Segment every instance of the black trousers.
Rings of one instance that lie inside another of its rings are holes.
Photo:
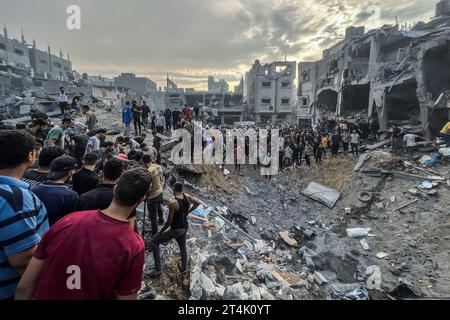
[[[164,126],[156,126],[156,131],[161,134],[164,134]]]
[[[332,155],[338,155],[339,147],[339,145],[332,145],[331,150],[332,148]]]
[[[347,142],[345,143],[344,141],[343,145],[343,149],[345,154],[347,154],[349,150],[349,143]]]
[[[61,117],[65,118],[64,117],[68,106],[68,103],[66,102],[60,102],[59,105],[61,112]]]
[[[187,269],[187,264],[188,260],[187,253],[186,241],[187,237],[187,229],[170,229],[165,232],[157,238],[154,238],[150,245],[152,250],[155,263],[155,270],[159,272],[162,268],[161,258],[160,253],[160,245],[167,243],[174,239],[175,239],[179,247],[180,251],[182,266],[182,272],[185,272]]]
[[[310,156],[309,155],[305,155],[305,159],[308,166],[311,166]]]
[[[359,155],[359,145],[357,144],[351,144],[351,151],[352,155],[355,155],[356,152],[356,155]]]

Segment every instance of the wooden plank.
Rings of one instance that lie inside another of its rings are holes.
[[[295,247],[298,246],[298,242],[294,239],[290,237],[289,236],[289,232],[287,231],[283,231],[279,233],[280,237],[282,238],[284,242],[291,246]]]

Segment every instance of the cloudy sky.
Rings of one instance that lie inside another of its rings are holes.
[[[434,15],[435,0],[214,0],[55,0],[0,0],[0,24],[8,25],[9,35],[18,38],[23,27],[26,40],[30,43],[34,37],[40,48],[45,49],[49,43],[55,51],[69,52],[76,71],[112,76],[128,71],[151,78],[163,86],[167,71],[181,87],[205,88],[208,74],[227,79],[233,86],[257,58],[264,62],[283,59],[309,61],[319,58],[323,49],[342,39],[346,27],[353,25],[364,25],[371,28],[394,23],[397,16],[399,23],[413,23],[420,20],[426,21]],[[70,30],[66,28],[67,7],[74,4],[81,8],[81,30]]]

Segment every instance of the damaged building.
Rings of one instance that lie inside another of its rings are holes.
[[[419,131],[435,135],[449,119],[450,77],[450,0],[438,2],[436,9],[436,16],[427,23],[420,22],[409,28],[386,25],[378,29],[365,32],[364,27],[351,27],[346,30],[345,39],[323,52],[322,60],[314,62],[303,62],[299,64],[299,102],[297,110],[297,122],[301,124],[309,121],[316,122],[322,117],[342,118],[370,123],[382,131],[387,131],[394,125],[407,125]]]
[[[269,121],[274,122],[291,122],[292,118],[293,108],[296,104],[296,91],[294,82],[296,77],[296,61],[283,61],[262,65],[259,60],[256,60],[251,69],[245,76],[244,93],[245,112],[248,119],[257,122],[265,122]]]
[[[13,78],[28,77],[45,80],[51,80],[68,81],[73,80],[72,69],[72,63],[68,54],[66,59],[60,50],[59,55],[53,54],[49,45],[46,51],[38,50],[36,41],[34,40],[32,46],[27,43],[22,33],[21,41],[9,38],[7,28],[5,27],[2,35],[0,35],[0,67],[4,77],[8,76]]]

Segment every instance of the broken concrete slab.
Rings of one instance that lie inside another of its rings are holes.
[[[282,238],[284,242],[290,246],[294,247],[298,246],[298,242],[294,239],[289,236],[289,231],[283,231],[279,233],[280,237]]]
[[[312,199],[322,203],[328,207],[333,208],[335,204],[336,204],[340,197],[340,193],[337,191],[314,182],[311,182],[308,186],[302,193],[304,195]]]
[[[354,168],[354,172],[359,172],[367,161],[371,158],[371,154],[369,153],[365,153],[360,156],[357,163]]]

